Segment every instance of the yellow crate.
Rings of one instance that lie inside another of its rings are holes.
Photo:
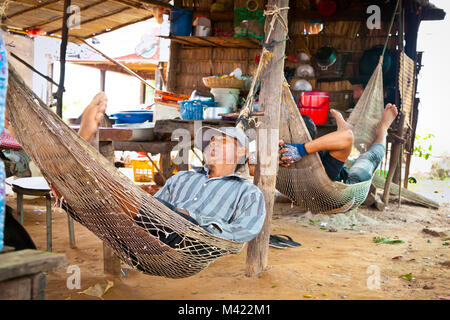
[[[137,159],[139,160],[131,160],[132,164],[134,181],[137,182],[151,182],[154,176],[155,170],[154,166],[152,164],[148,159],[142,159],[144,160]]]

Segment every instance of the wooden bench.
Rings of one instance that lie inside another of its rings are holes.
[[[0,253],[0,300],[41,300],[45,299],[46,276],[45,272],[58,268],[66,264],[66,256],[63,254],[58,254],[30,249],[11,252],[12,248],[5,247]]]

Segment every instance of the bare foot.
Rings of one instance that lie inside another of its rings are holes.
[[[336,120],[337,130],[350,130],[354,127],[352,125],[345,121],[341,113],[333,109],[330,109],[330,112],[335,119]]]
[[[377,134],[382,134],[381,130],[382,131],[387,131],[390,126],[395,119],[397,117],[398,113],[397,107],[393,104],[388,103],[385,108],[382,114],[382,118],[377,128]]]
[[[99,92],[93,99],[89,105],[84,110],[81,118],[81,122],[79,131],[79,135],[87,141],[89,141],[96,132],[105,112],[107,103],[107,98],[104,92]]]

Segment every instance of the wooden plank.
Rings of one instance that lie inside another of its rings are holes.
[[[435,201],[423,196],[419,194],[403,188],[402,193],[402,197],[410,201],[424,206],[430,208],[435,209],[439,209],[440,205]],[[373,179],[373,183],[376,187],[381,189],[385,189],[385,184],[386,180],[384,178],[375,175]],[[398,195],[399,191],[399,185],[395,183],[391,182],[389,190],[390,195]]]
[[[25,9],[10,15],[5,18],[5,20],[9,20],[20,15],[26,14],[26,13],[43,8],[51,5],[56,3],[60,1],[61,0],[51,0],[53,1],[46,2],[30,8]]]
[[[157,120],[155,123],[154,132],[160,134],[170,134],[177,129],[184,129],[189,131],[193,136],[194,132],[194,121],[201,121],[201,126],[210,126],[216,128],[224,126],[235,126],[235,121],[223,121],[219,120],[215,121],[207,120],[203,121],[199,120],[180,120],[170,119],[168,120]]]
[[[155,0],[136,0],[137,2],[141,2],[152,6],[161,7],[168,9],[170,9],[174,7],[169,3],[163,1]]]
[[[114,31],[127,26],[130,25],[140,22],[145,21],[153,17],[153,14],[140,18],[132,20],[131,20],[126,23],[121,24],[111,28],[106,28],[102,30],[82,37],[85,40],[90,38],[96,36],[106,33]]]
[[[210,36],[206,37],[186,36],[159,36],[159,37],[172,40],[172,41],[181,43],[182,44],[193,47],[214,47],[219,46],[225,48],[238,48],[253,49],[257,49],[261,48],[259,41],[250,37],[218,37]]]
[[[1,251],[0,250],[0,254],[1,254],[14,251],[16,249],[13,247],[4,245]]]
[[[31,277],[19,277],[21,278],[16,278],[9,280],[0,282],[0,300],[32,300],[32,285],[33,285]]]
[[[0,255],[0,281],[2,281],[10,279],[52,270],[60,267],[66,264],[66,256],[63,254],[59,254],[36,250],[28,249],[6,253]]]
[[[153,154],[164,153],[170,152],[178,142],[176,141],[171,141],[163,142],[159,141],[151,142],[145,142],[123,141],[114,141],[114,149],[118,151],[131,151],[151,153]]]
[[[123,12],[132,9],[128,7],[124,7],[119,9],[108,13],[108,14],[101,15],[84,20],[80,22],[80,26],[87,23],[98,20],[106,18]],[[58,32],[64,28],[61,27],[47,32],[47,34],[54,34],[57,32]]]
[[[113,128],[100,128],[99,133],[99,140],[102,141],[124,141],[131,140],[133,133],[133,129]]]

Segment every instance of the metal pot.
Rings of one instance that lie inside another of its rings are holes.
[[[337,52],[333,47],[329,46],[324,46],[319,49],[318,50],[315,55],[316,61],[319,67],[323,70],[325,70],[332,66],[336,61],[337,59]]]

